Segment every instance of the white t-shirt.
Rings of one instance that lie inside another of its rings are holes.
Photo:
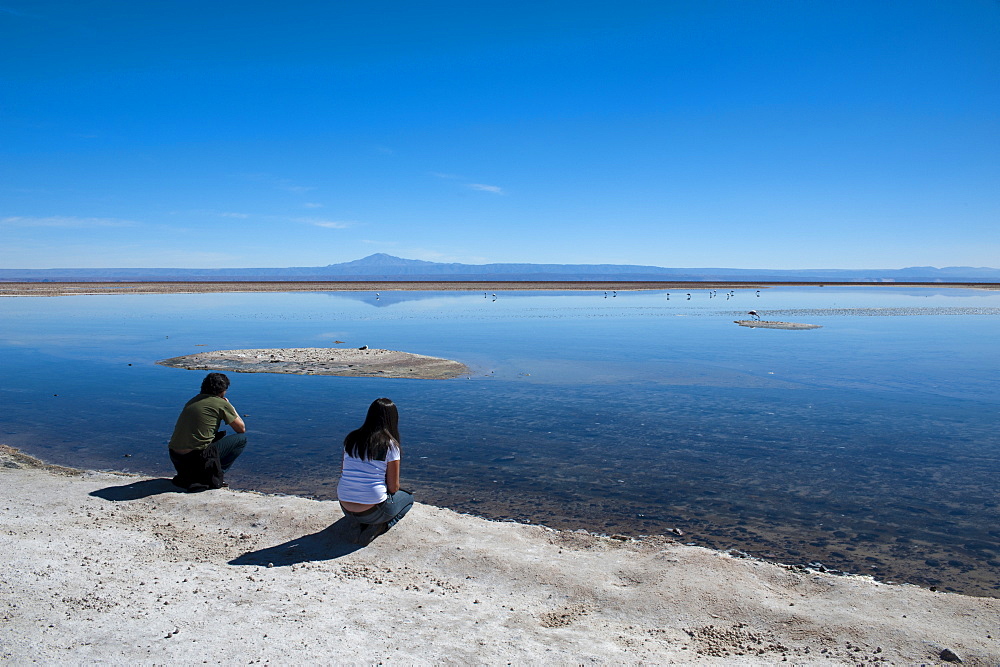
[[[387,462],[400,460],[400,450],[397,443],[393,442],[388,449],[385,461],[373,460],[368,461],[353,457],[344,451],[342,473],[337,489],[338,500],[362,504],[377,504],[387,499],[387,491],[385,483]]]

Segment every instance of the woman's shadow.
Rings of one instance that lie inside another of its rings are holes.
[[[246,553],[230,561],[232,565],[287,566],[310,561],[319,561],[336,559],[359,550],[364,546],[353,543],[360,529],[353,518],[343,517],[333,524],[317,532],[290,540],[282,544]],[[166,493],[187,493],[184,489],[174,486],[168,477],[143,480],[119,486],[113,486],[93,491],[89,495],[113,502],[131,501]]]
[[[249,552],[229,561],[229,565],[287,566],[305,562],[338,559],[364,547],[353,542],[359,531],[357,524],[353,519],[344,516],[333,524],[317,532],[287,541],[281,544]]]

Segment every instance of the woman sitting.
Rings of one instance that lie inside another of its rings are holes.
[[[354,542],[366,545],[393,526],[403,517],[413,504],[413,495],[399,488],[401,447],[398,426],[398,410],[389,398],[379,398],[370,405],[363,425],[345,436],[342,473],[337,489],[338,498],[345,515],[352,516],[360,525],[360,532]]]

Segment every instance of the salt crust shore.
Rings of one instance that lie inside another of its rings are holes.
[[[193,370],[211,370],[250,373],[258,372],[339,376],[344,377],[372,377],[430,379],[451,379],[470,374],[470,369],[460,362],[406,352],[364,348],[291,348],[227,350],[204,352],[161,360],[155,363],[165,366]]]
[[[946,648],[968,665],[1000,665],[1000,600],[933,592],[912,586],[879,584],[869,578],[802,571],[657,538],[634,541],[485,520],[418,503],[396,528],[362,549],[345,540],[346,523],[336,503],[226,489],[198,494],[180,493],[166,480],[44,466],[11,448],[0,446],[0,554],[0,660],[11,663],[215,664],[530,664],[636,663],[771,664],[942,664]]]
[[[1000,283],[857,283],[821,282],[753,282],[723,281],[716,282],[668,281],[443,281],[207,281],[145,282],[141,281],[109,282],[56,282],[50,283],[0,282],[0,296],[56,296],[98,294],[216,293],[241,292],[356,291],[531,291],[535,290],[568,291],[585,291],[612,290],[623,291],[701,289],[762,289],[770,287],[819,286],[866,287],[924,287],[999,290]]]

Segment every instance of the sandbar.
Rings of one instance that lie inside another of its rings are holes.
[[[806,330],[822,328],[822,325],[776,321],[748,320],[737,320],[733,322],[740,326],[752,328],[762,328],[792,330]]]
[[[374,377],[428,379],[450,379],[469,375],[470,369],[460,362],[434,357],[392,350],[365,348],[292,348],[231,350],[209,351],[157,361],[160,365],[191,370],[208,370],[244,373],[277,373],[350,377]]]
[[[658,536],[639,539],[552,530],[543,526],[486,520],[419,503],[396,527],[363,549],[349,542],[351,529],[336,502],[228,489],[186,495],[164,479],[50,467],[0,444],[0,503],[5,521],[0,536],[0,661],[13,663],[210,664],[777,664],[937,664],[954,655],[966,665],[1000,664],[1000,600],[880,583],[863,576],[838,576],[683,544],[683,537]],[[238,470],[229,480],[238,487]]]

